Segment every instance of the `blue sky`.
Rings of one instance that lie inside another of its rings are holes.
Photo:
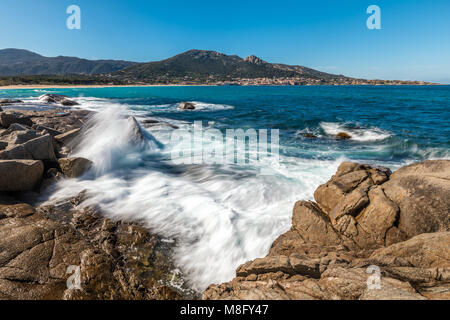
[[[336,0],[254,1],[238,0],[216,1],[191,0],[177,1],[130,0],[126,1],[104,0],[0,0],[0,48],[23,48],[48,56],[66,55],[94,59],[108,58],[141,61],[160,60],[193,48],[213,50],[229,54],[236,54],[243,57],[254,54],[267,61],[303,65],[324,71],[358,77],[370,78],[423,80],[450,83],[450,0],[421,1],[415,0]],[[66,25],[66,8],[73,4],[80,6],[82,15],[81,30],[67,30]],[[382,30],[369,30],[366,26],[367,6],[377,4],[381,9]]]

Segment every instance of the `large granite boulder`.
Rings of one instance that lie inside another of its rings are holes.
[[[39,95],[38,100],[47,103],[57,103],[57,102],[62,100],[63,99],[68,98],[67,96],[54,94],[44,94],[40,96]]]
[[[145,137],[141,127],[135,117],[131,116],[128,119],[128,124],[130,129],[130,135],[129,139],[133,144],[137,144],[141,143],[145,141]]]
[[[300,201],[293,207],[292,228],[275,240],[267,256],[245,263],[237,269],[237,277],[231,281],[220,285],[211,285],[203,294],[204,299],[413,299],[450,299],[450,220],[450,160],[435,160],[411,165],[400,169],[393,174],[388,169],[346,162],[341,165],[334,176],[326,183],[318,188],[314,194],[316,202]],[[374,266],[379,270],[381,290],[371,288],[367,283]]]
[[[0,160],[0,191],[27,191],[31,190],[41,181],[44,169],[44,165],[41,161],[29,160]]]
[[[44,131],[44,132],[49,134],[53,137],[55,137],[59,135],[63,134],[63,132],[56,130],[47,126],[36,124],[35,123],[32,127],[32,129],[33,129],[40,132]]]
[[[55,94],[46,94],[42,95],[37,99],[45,103],[58,103],[64,106],[70,106],[79,105],[78,103],[72,100],[70,100],[68,96]]]
[[[193,103],[187,102],[182,102],[178,104],[178,108],[184,110],[193,110],[195,109],[195,105]]]
[[[4,112],[0,112],[0,126],[5,128],[9,128],[10,125],[15,123],[20,124],[22,124],[30,127],[34,124],[33,123],[30,117],[25,115],[24,114],[12,111],[2,111]]]
[[[47,134],[31,140],[30,140],[23,144],[26,151],[31,155],[32,159],[39,160],[45,160],[56,161],[56,156],[55,156],[53,140],[52,135]]]
[[[24,102],[18,99],[10,99],[6,98],[4,99],[0,99],[0,105],[8,105],[13,104],[22,103]],[[0,111],[2,111],[1,108]]]
[[[173,266],[165,254],[158,237],[147,232],[144,228],[132,223],[116,222],[104,218],[93,209],[75,209],[83,195],[58,206],[50,205],[34,208],[26,204],[10,204],[0,205],[0,299],[28,300],[55,299],[115,299],[119,300],[128,299],[177,299],[183,297],[179,292],[167,285]],[[70,286],[70,277],[76,275],[77,269],[79,277],[79,288]]]
[[[424,233],[401,243],[397,243],[385,248],[381,248],[375,251],[370,257],[373,262],[380,265],[393,266],[399,266],[423,268],[450,268],[450,232],[437,232],[435,233]]]

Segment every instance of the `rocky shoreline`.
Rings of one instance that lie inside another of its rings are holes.
[[[236,278],[227,283],[211,285],[203,294],[204,299],[450,299],[450,160],[435,160],[406,166],[392,174],[389,169],[344,162],[333,177],[315,191],[315,202],[299,201],[294,207],[291,229],[277,239],[266,257],[247,262],[237,269]],[[171,245],[138,223],[111,220],[103,217],[99,208],[79,206],[89,195],[85,192],[56,204],[42,205],[37,201],[46,189],[60,179],[73,178],[81,175],[93,164],[87,159],[71,157],[71,152],[91,113],[85,110],[67,108],[75,103],[66,97],[48,96],[41,100],[50,106],[42,111],[20,109],[20,100],[2,100],[0,108],[0,299],[176,299],[199,298],[195,293],[177,288],[178,273],[171,259]],[[81,290],[68,289],[67,280],[71,275],[70,266],[80,267]],[[367,281],[377,267],[380,272],[380,289],[369,288]],[[141,137],[137,129],[135,139]]]
[[[387,169],[347,162],[342,163],[335,175],[326,184],[319,186],[314,195],[316,202],[300,201],[295,204],[292,219],[292,228],[274,242],[268,255],[241,265],[237,270],[237,277],[228,283],[210,286],[203,294],[203,299],[297,299],[301,300],[332,299],[342,300],[403,299],[450,299],[450,233],[449,229],[450,211],[450,160],[435,160],[415,164],[401,168],[393,174]]]

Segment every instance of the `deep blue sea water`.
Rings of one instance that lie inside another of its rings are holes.
[[[292,208],[296,200],[312,199],[314,190],[329,179],[342,161],[350,160],[391,167],[392,171],[403,165],[428,159],[450,159],[450,86],[314,86],[292,87],[251,87],[226,86],[222,87],[144,87],[17,90],[0,90],[0,97],[19,98],[26,100],[32,108],[47,108],[37,103],[37,96],[46,93],[56,93],[71,96],[80,103],[80,107],[98,111],[75,154],[94,160],[95,167],[91,174],[81,178],[66,180],[59,183],[47,200],[55,201],[87,189],[92,197],[85,203],[100,205],[110,217],[143,221],[148,227],[176,244],[174,257],[178,267],[190,287],[200,291],[211,283],[227,281],[234,277],[236,267],[243,262],[265,255],[276,238],[290,228]],[[174,164],[171,160],[170,134],[179,129],[192,130],[194,121],[201,121],[205,129],[275,129],[280,129],[280,163],[267,160],[249,166],[206,164],[196,165]],[[130,145],[127,115],[133,115],[140,121],[151,118],[167,122],[180,128],[176,130],[166,125],[144,126],[150,138],[159,142],[137,149]],[[196,102],[197,110],[191,111],[179,110],[176,105],[182,101]],[[353,138],[347,140],[336,140],[337,132],[345,132]],[[318,138],[307,138],[304,134],[312,134]],[[261,174],[263,170],[271,175]]]

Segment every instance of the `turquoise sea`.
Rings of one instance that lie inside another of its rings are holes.
[[[95,164],[94,170],[84,177],[60,182],[44,201],[57,201],[85,189],[93,196],[84,205],[96,203],[110,216],[140,221],[175,245],[174,259],[187,284],[200,292],[209,284],[231,280],[239,264],[266,254],[273,240],[290,227],[291,211],[296,200],[312,199],[314,190],[328,180],[342,161],[354,161],[386,166],[394,170],[401,166],[426,159],[450,159],[450,86],[314,86],[292,87],[241,87],[237,86],[201,87],[146,87],[0,90],[0,98],[20,98],[27,102],[26,107],[47,108],[36,101],[38,96],[45,93],[54,93],[68,95],[80,103],[79,107],[98,111],[91,121],[75,153],[93,160]],[[194,121],[202,121],[203,130],[217,129],[224,133],[228,129],[279,129],[279,162],[269,158],[250,165],[214,164],[177,164],[172,161],[173,149],[169,139],[175,130],[193,131]],[[129,115],[135,116],[145,130],[149,143],[138,147],[129,143]],[[196,103],[197,109],[192,111],[178,109],[177,105],[181,100]],[[335,135],[343,131],[352,137],[348,140],[338,140]],[[160,124],[148,124],[144,120],[158,120]]]

